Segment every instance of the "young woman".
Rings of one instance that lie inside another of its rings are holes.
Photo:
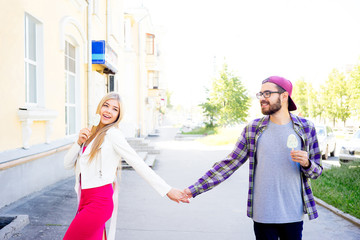
[[[77,213],[64,236],[64,240],[97,240],[106,239],[105,222],[112,217],[108,237],[109,240],[115,239],[115,235],[118,198],[118,186],[117,176],[118,166],[121,166],[121,158],[123,157],[135,170],[144,179],[162,196],[166,195],[172,200],[178,202],[188,202],[188,198],[182,191],[172,188],[149,167],[144,162],[130,146],[117,126],[123,117],[123,110],[120,98],[117,93],[109,93],[103,97],[97,108],[96,113],[100,115],[100,123],[90,129],[86,128],[80,130],[78,140],[73,145],[65,156],[64,163],[65,168],[75,168],[76,181],[75,188],[78,195],[79,205]]]

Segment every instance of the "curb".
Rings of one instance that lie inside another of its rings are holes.
[[[10,223],[0,230],[0,240],[6,240],[12,237],[13,235],[14,234],[19,231],[23,228],[28,224],[29,224],[29,219],[28,215],[19,215],[15,216],[4,216],[7,217],[15,217],[15,219]]]
[[[322,166],[323,164],[324,169],[331,169],[333,167],[340,167],[332,164],[330,164],[326,162],[322,161]]]
[[[358,227],[360,227],[360,219],[357,218],[349,214],[345,213],[329,204],[328,204],[322,200],[315,197],[314,198],[316,203],[326,208],[334,213],[339,216],[347,220],[352,223]]]

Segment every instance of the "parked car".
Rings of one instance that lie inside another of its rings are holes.
[[[356,132],[357,128],[354,126],[346,126],[344,129],[345,134],[352,134]]]
[[[336,137],[331,127],[323,125],[316,125],[315,127],[316,129],[319,146],[322,156],[323,159],[328,159],[329,153],[331,157],[335,155],[336,145]]]
[[[359,130],[357,131],[356,131],[350,140],[345,143],[342,147],[340,151],[339,158],[340,163],[343,164],[351,163],[355,161],[360,161],[360,130]]]

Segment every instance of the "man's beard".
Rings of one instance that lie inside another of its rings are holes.
[[[261,102],[264,102],[269,103],[269,110],[264,110],[266,109],[261,108],[262,114],[267,115],[272,115],[279,111],[281,108],[281,102],[279,97],[278,100],[275,102],[277,103],[271,104],[268,102],[264,100]]]

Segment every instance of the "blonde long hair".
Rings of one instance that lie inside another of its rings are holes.
[[[89,160],[89,163],[93,162],[92,161],[98,153],[103,142],[107,131],[109,129],[112,127],[118,127],[118,126],[120,122],[123,117],[123,105],[120,97],[118,93],[112,92],[104,96],[97,106],[96,114],[100,114],[100,111],[102,107],[107,100],[113,99],[118,101],[119,107],[119,113],[118,117],[114,122],[109,124],[102,127],[100,127],[100,125],[92,127],[90,136],[85,143],[86,147],[94,138],[94,141],[91,148]]]

